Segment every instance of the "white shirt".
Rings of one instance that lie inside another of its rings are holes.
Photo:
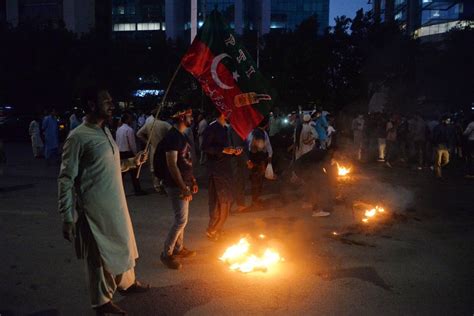
[[[116,136],[116,142],[119,148],[120,153],[121,152],[125,152],[130,151],[134,153],[135,154],[137,153],[137,149],[134,130],[128,125],[124,123],[124,124],[117,129]]]
[[[468,140],[470,141],[474,141],[474,121],[472,122],[470,122],[467,127],[463,134],[463,135],[468,136]]]

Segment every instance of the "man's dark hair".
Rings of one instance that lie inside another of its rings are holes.
[[[183,103],[176,103],[173,107],[171,118],[176,122],[178,122],[181,120],[182,120],[184,114],[189,110],[191,110],[191,105]]]
[[[103,91],[107,91],[107,87],[96,85],[92,85],[94,86],[89,86],[83,89],[81,93],[80,99],[80,103],[83,110],[86,114],[89,114],[92,110],[89,104],[89,102],[96,104],[98,99],[99,92]]]
[[[121,122],[124,123],[128,122],[128,121],[132,116],[133,115],[129,112],[127,111],[123,113],[121,117]]]

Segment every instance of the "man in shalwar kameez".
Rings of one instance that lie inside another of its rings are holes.
[[[49,115],[44,118],[42,124],[42,130],[44,134],[44,144],[45,156],[47,164],[53,163],[56,164],[58,163],[59,153],[59,133],[58,124],[56,116],[56,110],[52,109],[49,114]]]
[[[136,281],[134,272],[135,260],[139,258],[133,229],[123,188],[121,173],[143,163],[146,158],[141,154],[126,160],[120,160],[119,150],[110,132],[103,124],[112,114],[113,106],[109,93],[103,89],[91,89],[82,98],[87,115],[85,122],[71,132],[64,145],[60,174],[58,179],[59,193],[59,210],[63,219],[63,236],[70,241],[74,240],[78,258],[86,259],[86,263],[92,306],[99,315],[108,314],[125,314],[123,310],[112,302],[113,295],[117,288],[123,294],[143,292],[150,288]],[[77,213],[77,222],[74,224],[74,209]]]

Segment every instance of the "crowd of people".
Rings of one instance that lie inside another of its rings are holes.
[[[459,115],[444,115],[439,118],[425,118],[419,113],[409,116],[403,116],[395,114],[389,115],[382,113],[375,113],[364,116],[360,114],[352,122],[353,139],[356,150],[357,159],[369,161],[375,158],[391,169],[395,163],[413,164],[417,170],[431,169],[437,178],[443,179],[443,168],[453,159],[463,162],[466,178],[474,178],[473,150],[474,152],[474,115],[467,117]]]
[[[124,191],[123,178],[129,172],[136,195],[146,195],[140,184],[138,172],[147,160],[155,191],[168,196],[174,216],[174,221],[164,242],[160,258],[163,264],[170,269],[180,269],[184,258],[194,256],[196,252],[185,247],[184,235],[189,216],[190,203],[199,190],[196,174],[198,165],[206,165],[209,219],[205,235],[210,241],[217,241],[225,237],[224,226],[231,211],[239,213],[262,208],[264,204],[262,197],[265,178],[303,189],[303,208],[311,208],[315,217],[330,216],[335,197],[333,190],[337,172],[336,161],[342,157],[338,148],[340,133],[336,127],[336,117],[324,110],[300,111],[284,115],[276,108],[244,140],[237,134],[224,114],[196,112],[187,104],[177,103],[157,113],[155,109],[149,113],[125,111],[117,118],[111,97],[107,90],[95,87],[82,94],[82,110],[72,113],[69,122],[69,134],[62,149],[62,160],[59,178],[59,210],[63,218],[63,233],[65,238],[75,242],[78,258],[85,258],[92,304],[97,313],[120,313],[121,309],[111,301],[116,289],[124,294],[145,292],[150,287],[135,280],[134,268],[138,253]],[[425,120],[419,113],[409,117],[376,113],[367,115],[357,115],[348,128],[353,136],[353,157],[361,161],[378,160],[390,168],[399,163],[413,162],[416,169],[432,168],[436,177],[442,177],[442,169],[454,155],[466,159],[466,171],[468,178],[473,176],[474,121],[465,122],[444,117],[438,122]],[[58,123],[53,109],[43,119],[33,120],[29,128],[34,156],[54,162],[60,153]],[[251,205],[247,204],[245,195],[248,180],[251,193]],[[341,130],[345,130],[344,123],[337,121]]]

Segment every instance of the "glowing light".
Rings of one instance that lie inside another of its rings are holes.
[[[270,248],[266,248],[260,256],[251,252],[250,249],[252,248],[248,238],[241,238],[238,243],[227,248],[224,253],[219,259],[229,265],[231,271],[239,271],[245,273],[256,271],[267,271],[270,267],[283,260],[283,259],[278,252]],[[267,237],[260,233],[259,238],[263,239]]]
[[[352,168],[349,168],[339,165],[340,164],[336,162],[338,170],[338,175],[340,176],[344,176],[348,175],[351,171]]]
[[[375,218],[377,214],[384,213],[385,211],[386,210],[382,207],[376,206],[375,207],[369,210],[366,210],[364,214],[365,217],[361,220],[363,221],[361,222],[368,223],[370,218]]]

